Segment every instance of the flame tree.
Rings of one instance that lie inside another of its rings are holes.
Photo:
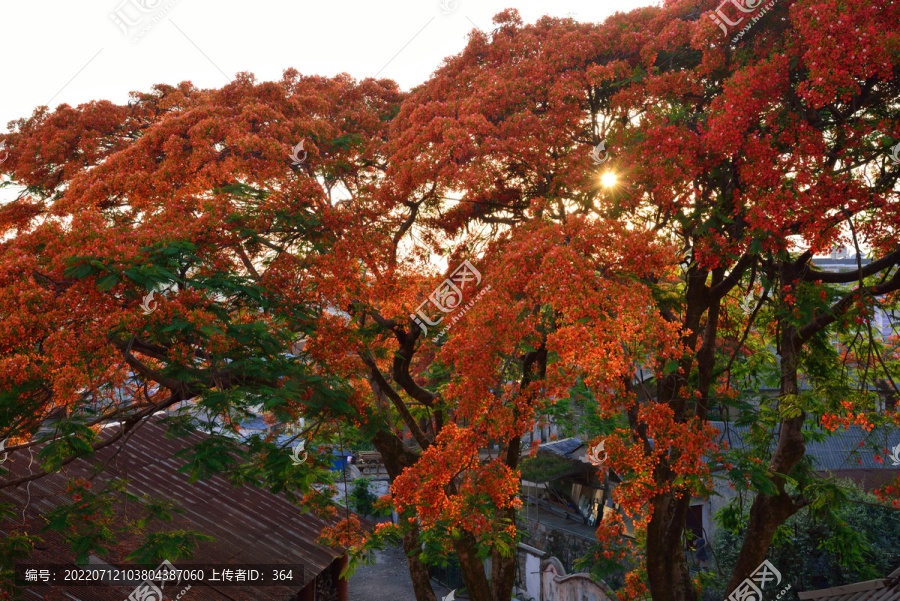
[[[546,18],[526,27],[514,10],[498,14],[492,33],[473,32],[461,54],[448,58],[431,79],[407,94],[387,80],[305,77],[288,70],[281,81],[258,84],[247,74],[219,91],[159,85],[124,108],[105,102],[37,111],[5,137],[11,156],[2,168],[22,193],[0,211],[5,237],[0,264],[2,424],[13,449],[29,445],[41,419],[62,406],[68,409],[34,479],[117,439],[99,440],[95,426],[115,417],[127,431],[159,409],[187,405],[170,423],[180,432],[198,428],[197,407],[232,422],[258,405],[278,419],[310,418],[309,439],[341,427],[371,441],[383,457],[392,485],[389,503],[402,515],[401,525],[364,534],[352,518],[326,534],[361,550],[394,533],[402,538],[417,599],[434,600],[426,564],[453,551],[474,601],[507,600],[513,587],[519,462],[527,433],[578,386],[605,416],[623,415],[628,425],[607,435],[608,464],[623,480],[616,497],[636,525],[640,546],[620,545],[623,523],[616,515],[602,522],[598,534],[604,559],[638,561],[621,594],[664,601],[698,598],[684,554],[685,523],[691,497],[711,494],[711,462],[721,462],[734,484],[755,493],[730,591],[762,562],[777,527],[794,512],[839,498],[838,488],[815,477],[804,450],[809,424],[884,423],[897,417],[876,411],[872,393],[845,391],[870,379],[895,390],[894,359],[876,344],[870,325],[875,306],[897,303],[897,169],[887,151],[897,139],[897,7],[842,1],[782,1],[733,44],[709,15],[717,5],[691,0],[616,15],[600,25]],[[187,468],[195,478],[217,473],[297,494],[298,503],[326,504],[309,484],[315,467],[293,466],[271,440],[253,439],[248,456],[229,437],[214,435],[188,455]],[[726,408],[778,439],[742,456],[719,446],[710,419]],[[821,273],[811,257],[841,244],[867,250],[875,260],[848,273]],[[774,365],[781,394],[772,401],[740,402],[741,381],[764,371],[752,358],[764,356]],[[152,288],[167,290],[150,316],[140,312],[141,299]],[[301,139],[307,154],[298,164],[288,154]],[[300,356],[285,353],[301,338],[307,341]],[[601,186],[603,172],[615,173],[617,184]],[[749,315],[738,301],[750,290]],[[110,402],[110,386],[128,393]]]

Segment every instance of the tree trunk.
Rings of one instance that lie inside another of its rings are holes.
[[[691,579],[683,542],[685,526],[691,498],[688,493],[678,498],[672,491],[655,496],[651,501],[652,513],[647,532],[646,561],[650,593],[654,601],[696,601],[697,595]],[[682,339],[688,348],[695,347],[700,333],[704,332],[703,345],[696,357],[701,385],[706,387],[700,396],[707,397],[715,358],[713,352],[717,331],[718,301],[711,307],[712,300],[707,283],[708,272],[698,269],[690,269],[683,326],[689,333]],[[660,379],[657,388],[657,402],[668,403],[674,412],[676,421],[683,422],[690,418],[692,413],[681,391],[688,382],[686,375],[691,373],[694,357],[684,357],[680,363],[679,371]],[[660,459],[654,473],[654,480],[660,486],[671,485],[677,475],[669,468],[669,456],[659,456],[660,449],[654,449]],[[646,426],[639,425],[636,412],[629,412],[629,420],[633,428],[646,441]],[[713,283],[721,282],[721,273],[713,275]],[[708,310],[706,327],[702,327],[702,317]],[[705,415],[705,404],[694,410]],[[681,451],[672,448],[673,456]]]
[[[764,560],[777,528],[804,505],[796,503],[785,491],[785,478],[778,476],[772,478],[779,490],[779,494],[774,496],[758,493],[751,506],[748,527],[732,577],[727,589],[729,593],[741,582],[755,571]],[[805,446],[801,430],[805,417],[805,413],[798,417],[783,421],[778,445],[770,463],[770,468],[773,472],[787,474],[798,463],[805,453]]]
[[[498,586],[496,590],[505,596],[494,596],[491,585],[485,573],[483,560],[477,556],[475,538],[469,532],[464,534],[453,543],[459,560],[462,573],[471,601],[498,601],[510,598],[513,584],[514,570],[514,562],[510,569],[501,562],[500,566],[501,581],[509,585]],[[418,527],[414,526],[403,536],[403,544],[414,589],[414,593],[417,601],[437,601],[427,568],[420,560],[421,548],[418,538]],[[381,455],[391,483],[401,474],[404,468],[413,464],[418,457],[416,453],[406,447],[398,437],[387,432],[379,432],[373,437],[372,442]]]
[[[491,567],[492,573],[491,577],[492,593],[495,601],[505,601],[511,598],[513,588],[515,584],[516,551],[515,542],[510,556],[504,557],[496,550],[491,553]],[[506,450],[505,464],[515,471],[519,463],[519,457],[521,450],[521,437],[512,437]],[[516,508],[510,507],[503,512],[502,516],[512,524],[516,524]],[[498,522],[497,526],[501,529],[507,524]]]
[[[746,578],[750,576],[763,562],[776,530],[784,521],[796,512],[796,508],[791,498],[784,492],[776,496],[757,494],[750,509],[750,517],[747,531],[730,581],[726,589],[729,594]]]
[[[420,560],[421,546],[418,540],[418,526],[414,525],[404,535],[402,540],[415,595],[417,601],[437,601],[431,582],[427,567]],[[412,464],[417,458],[416,454],[405,446],[401,439],[392,434],[385,432],[379,432],[371,439],[374,445],[381,455],[391,484],[402,472],[404,468]]]
[[[461,570],[469,597],[471,601],[500,601],[499,599],[495,600],[492,594],[491,587],[484,569],[484,561],[476,554],[476,542],[474,536],[468,532],[463,532],[459,538],[454,540],[453,544],[459,560]]]
[[[786,479],[781,474],[788,475],[805,454],[805,443],[802,433],[802,428],[806,415],[803,411],[800,415],[782,421],[778,443],[769,465],[773,481],[779,492],[775,497],[758,492],[751,506],[748,527],[732,577],[726,590],[729,593],[754,572],[764,560],[777,527],[802,507],[803,503],[797,504],[785,490]],[[785,326],[781,340],[781,397],[798,395],[799,390],[798,380],[799,358],[801,344],[797,329]]]
[[[683,546],[683,535],[690,499],[687,495],[677,498],[671,492],[655,497],[652,502],[653,514],[647,532],[646,554],[649,585],[651,596],[654,601],[695,601],[697,596],[691,581]]]
[[[417,601],[437,601],[431,582],[429,571],[419,558],[422,552],[421,545],[418,540],[418,526],[413,526],[403,537],[403,545],[413,586],[415,596]]]
[[[491,562],[491,572],[492,570],[491,582],[493,598],[497,601],[503,600],[511,598],[513,588],[515,584],[516,550],[513,546],[512,553],[508,556],[503,556],[497,551],[492,551]],[[510,519],[515,520],[515,510],[510,510],[506,512]]]

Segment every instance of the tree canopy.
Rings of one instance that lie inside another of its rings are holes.
[[[781,0],[735,40],[710,17],[720,7],[709,1],[678,0],[589,23],[546,17],[526,26],[514,9],[496,15],[492,33],[473,31],[464,50],[446,60],[428,81],[407,93],[388,80],[305,76],[290,68],[280,81],[259,83],[248,73],[221,89],[158,85],[121,106],[105,101],[37,110],[2,136],[10,155],[0,168],[17,197],[0,208],[0,434],[14,451],[47,440],[35,479],[118,439],[98,439],[100,423],[123,421],[122,435],[163,409],[180,408],[167,419],[174,434],[204,428],[201,412],[232,425],[259,409],[279,423],[307,419],[306,440],[350,432],[380,451],[393,486],[388,503],[402,515],[401,525],[364,533],[352,518],[326,535],[362,550],[388,536],[402,536],[418,601],[434,601],[426,565],[450,550],[457,555],[472,601],[506,601],[513,586],[520,459],[526,435],[562,400],[578,393],[604,418],[621,417],[624,423],[603,433],[608,464],[622,480],[615,497],[637,526],[637,542],[621,545],[624,524],[618,515],[600,522],[598,557],[636,563],[621,596],[668,601],[698,598],[682,544],[690,499],[712,494],[712,467],[721,465],[736,488],[755,492],[728,591],[760,565],[780,525],[800,510],[841,499],[840,485],[817,476],[804,448],[813,426],[899,424],[898,414],[883,408],[881,389],[897,392],[897,345],[880,340],[872,325],[876,310],[896,308],[900,278],[898,175],[889,150],[900,141],[897,75],[900,5],[841,0]],[[233,438],[212,430],[210,440],[184,458],[193,478],[223,473],[236,483],[266,486],[327,511],[315,461],[297,467],[271,439],[254,437],[247,452]],[[752,452],[728,450],[709,421],[728,415],[755,426]],[[822,272],[813,258],[841,245],[872,258],[846,273]],[[43,419],[66,408],[50,437],[35,439]],[[152,290],[157,308],[147,315],[140,302]],[[757,392],[774,381],[773,399]]]

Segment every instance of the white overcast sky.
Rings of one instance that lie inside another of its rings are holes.
[[[467,33],[476,26],[489,32],[493,15],[507,8],[517,8],[526,23],[534,23],[541,15],[570,16],[582,22],[600,22],[611,14],[657,3],[653,0],[553,0],[404,0],[380,2],[369,0],[312,1],[256,0],[240,2],[229,0],[0,0],[0,50],[3,54],[3,82],[0,97],[0,131],[6,132],[9,120],[30,116],[36,106],[67,103],[73,106],[98,98],[124,104],[132,90],[148,91],[154,83],[176,84],[186,80],[201,88],[220,87],[239,71],[253,72],[259,81],[279,79],[284,69],[293,67],[303,74],[334,75],[343,71],[358,79],[377,75],[393,79],[405,90],[424,82],[446,57],[457,53],[465,46]],[[117,14],[135,24],[128,38],[110,16]],[[150,27],[137,42],[132,41],[148,23]]]

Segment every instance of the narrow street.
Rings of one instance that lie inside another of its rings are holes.
[[[373,565],[361,566],[349,580],[349,601],[415,601],[412,585],[402,548],[398,546],[375,552],[377,562]],[[440,600],[451,591],[437,584],[432,581],[436,595]]]

